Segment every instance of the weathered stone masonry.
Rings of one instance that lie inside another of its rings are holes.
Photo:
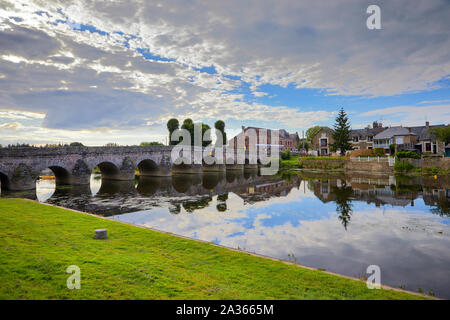
[[[203,164],[181,165],[177,166],[171,158],[172,146],[154,146],[140,147],[69,147],[47,148],[28,147],[24,148],[0,148],[0,178],[2,189],[17,191],[34,189],[40,172],[44,169],[49,168],[54,172],[57,185],[69,184],[74,185],[80,185],[89,184],[91,172],[97,166],[101,169],[102,179],[119,180],[133,180],[135,176],[135,170],[139,169],[141,175],[158,176],[167,176],[173,173],[199,173],[204,169],[209,171],[240,170],[244,170],[244,165],[234,164],[228,164],[207,166]],[[201,157],[202,151],[196,151],[191,153],[191,162],[196,155]]]

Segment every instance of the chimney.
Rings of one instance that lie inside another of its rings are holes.
[[[375,121],[373,123],[373,128],[378,128],[378,123],[379,122]]]
[[[245,132],[245,126],[242,126],[242,131]]]
[[[412,128],[408,128],[409,132],[412,133]]]
[[[426,121],[425,124],[428,129],[429,127],[429,121]]]

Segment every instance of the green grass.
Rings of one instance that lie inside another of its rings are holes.
[[[96,217],[20,199],[0,199],[0,299],[417,299],[422,297],[392,290],[368,290],[364,282],[345,278],[251,255],[204,243]],[[66,268],[70,265],[78,265],[81,269],[81,290],[66,289]],[[93,240],[94,229],[108,228],[108,240]]]
[[[280,165],[282,169],[291,168],[301,168],[301,164],[297,161],[298,157],[291,156],[291,158],[287,160],[282,160],[280,161]]]

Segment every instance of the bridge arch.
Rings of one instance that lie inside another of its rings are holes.
[[[120,180],[120,169],[113,163],[109,161],[104,161],[95,166],[99,168],[102,178],[102,179],[111,180]]]
[[[9,177],[5,174],[1,172],[0,173],[0,191],[4,191],[9,190]]]
[[[152,175],[156,174],[160,169],[157,163],[151,159],[144,159],[138,163],[137,167],[141,175],[145,176]]]
[[[66,168],[59,166],[48,166],[50,167],[46,167],[51,170],[53,173],[55,177],[55,181],[56,185],[67,185],[72,183],[72,180],[70,172]]]

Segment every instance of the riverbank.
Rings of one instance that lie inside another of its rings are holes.
[[[292,157],[287,160],[280,160],[280,170],[285,171],[293,170],[331,172],[351,172],[368,173],[391,174],[399,174],[412,177],[417,176],[450,176],[450,158],[431,159],[427,158],[423,160],[409,159],[405,159],[397,160],[394,166],[390,166],[387,161],[365,161],[365,157],[360,161],[353,161],[345,157],[306,157],[302,158]]]
[[[0,282],[0,299],[421,299],[425,297],[390,289],[369,290],[364,282],[245,253],[198,241],[187,239],[86,214],[21,199],[0,199]],[[81,270],[81,290],[69,290],[66,286],[67,275],[65,271],[69,265],[78,265]],[[108,240],[93,240],[94,229],[108,228]]]

